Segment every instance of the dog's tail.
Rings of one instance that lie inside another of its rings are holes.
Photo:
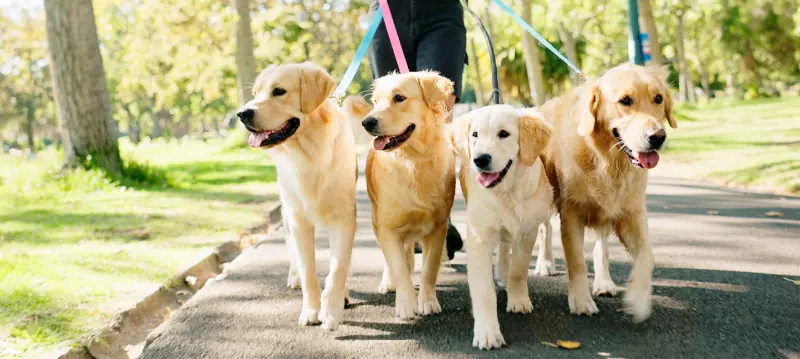
[[[343,102],[342,109],[345,114],[350,121],[355,137],[357,143],[369,143],[372,136],[366,132],[361,123],[370,111],[372,110],[373,106],[360,96],[347,96]]]

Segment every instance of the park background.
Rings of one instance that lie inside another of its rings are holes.
[[[94,335],[117,312],[142,298],[219,243],[249,233],[263,223],[266,204],[275,201],[275,169],[266,153],[246,148],[246,136],[235,120],[234,110],[250,97],[250,87],[258,71],[267,65],[312,60],[340,79],[367,27],[369,1],[327,0],[82,0],[78,1],[0,0],[0,291],[0,357],[48,357]],[[800,191],[800,11],[797,0],[638,0],[640,28],[649,37],[649,65],[669,66],[679,121],[655,174],[708,180],[741,187],[796,196]],[[592,78],[628,59],[628,0],[508,1],[513,8]],[[93,132],[109,145],[100,151],[64,145],[63,136],[84,136],[81,128],[96,125],[87,118],[59,125],[47,33],[56,29],[44,14],[92,4],[80,26],[95,25],[104,78],[80,73],[65,74],[76,81],[104,83],[107,96],[89,96],[81,99],[109,109],[100,119],[108,124],[108,131]],[[480,15],[495,42],[502,94],[507,101],[522,106],[538,105],[582,83],[560,60],[523,33],[520,27],[487,0],[472,0],[469,5]],[[471,18],[466,16],[470,64],[465,70],[464,107],[485,105],[491,90],[489,59],[481,33]],[[364,63],[349,93],[368,95],[371,77]]]

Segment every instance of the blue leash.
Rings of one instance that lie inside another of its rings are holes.
[[[572,63],[536,31],[533,27],[520,17],[508,6],[500,0],[494,0],[495,3],[503,10],[507,13],[529,33],[548,49],[558,57],[572,69],[576,73],[582,78],[586,79],[586,77],[578,67]]]
[[[352,82],[363,60],[367,53],[370,44],[378,28],[382,21],[383,17],[382,11],[379,7],[375,13],[368,29],[357,50],[356,54],[345,73],[341,81],[333,93],[332,97],[338,101],[339,101],[345,97],[348,88]]]

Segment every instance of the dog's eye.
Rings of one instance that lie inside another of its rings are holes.
[[[628,96],[625,96],[619,100],[619,103],[625,106],[630,106],[633,104],[633,100]]]
[[[403,96],[398,94],[393,97],[393,101],[396,103],[400,103],[406,100],[406,97]]]
[[[477,138],[478,137],[478,133],[477,132],[473,132],[472,135],[472,137],[476,137]]]
[[[274,88],[272,92],[272,96],[277,97],[286,94],[286,90],[282,88],[277,87],[275,88]]]
[[[498,137],[502,139],[503,138],[505,138],[511,135],[507,132],[508,131],[502,130],[498,132]]]
[[[655,96],[654,101],[657,104],[661,104],[663,101],[663,96],[659,94]]]

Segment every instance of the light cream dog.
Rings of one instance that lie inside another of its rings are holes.
[[[447,228],[447,220],[454,200],[455,184],[454,156],[443,125],[450,113],[445,103],[454,90],[451,81],[433,72],[416,72],[405,74],[391,74],[375,80],[372,98],[374,105],[361,124],[374,137],[373,147],[368,156],[366,171],[368,191],[373,211],[373,228],[385,258],[384,276],[377,291],[384,293],[396,289],[396,301],[395,312],[398,317],[408,319],[420,314],[425,315],[438,314],[441,310],[435,289]],[[413,249],[415,241],[421,242],[423,250],[423,266],[419,293],[416,299],[411,279],[414,264]]]
[[[539,116],[525,116],[519,111],[508,105],[494,105],[473,111],[456,119],[453,124],[452,136],[454,147],[461,159],[460,180],[462,191],[467,201],[468,218],[466,240],[468,278],[475,322],[473,346],[483,349],[498,348],[505,344],[498,321],[496,297],[492,273],[492,253],[495,246],[501,243],[498,253],[498,281],[507,281],[508,302],[505,310],[516,313],[530,313],[533,309],[528,292],[528,269],[539,226],[549,219],[553,196],[540,156],[551,136],[552,127]]]
[[[309,325],[321,322],[323,327],[330,330],[336,329],[343,319],[345,300],[347,296],[346,284],[356,228],[356,205],[355,192],[357,172],[356,156],[352,129],[349,121],[336,105],[328,99],[336,85],[334,79],[321,68],[310,63],[270,66],[262,72],[255,81],[254,98],[241,109],[238,115],[251,134],[249,140],[250,147],[266,147],[276,165],[284,222],[289,234],[287,242],[290,248],[292,262],[288,283],[289,287],[298,287],[298,271],[303,294],[303,307],[299,319],[299,325]],[[315,231],[318,226],[328,227],[331,234],[330,272],[325,281],[325,291],[321,293],[315,265]]]
[[[595,250],[595,292],[602,292],[613,284],[608,272],[606,240],[609,234],[616,234],[635,260],[624,299],[626,312],[637,322],[647,319],[652,311],[651,286],[654,259],[649,242],[645,192],[647,184],[647,169],[655,167],[659,159],[658,151],[666,141],[665,120],[674,129],[677,125],[672,113],[672,99],[665,83],[667,72],[662,69],[622,65],[610,70],[600,78],[576,89],[572,93],[550,101],[540,108],[546,119],[553,123],[554,135],[545,153],[545,165],[549,179],[555,190],[555,202],[561,218],[561,232],[569,276],[569,305],[571,313],[591,315],[598,311],[590,293],[583,247],[585,228],[589,227],[600,235]]]

